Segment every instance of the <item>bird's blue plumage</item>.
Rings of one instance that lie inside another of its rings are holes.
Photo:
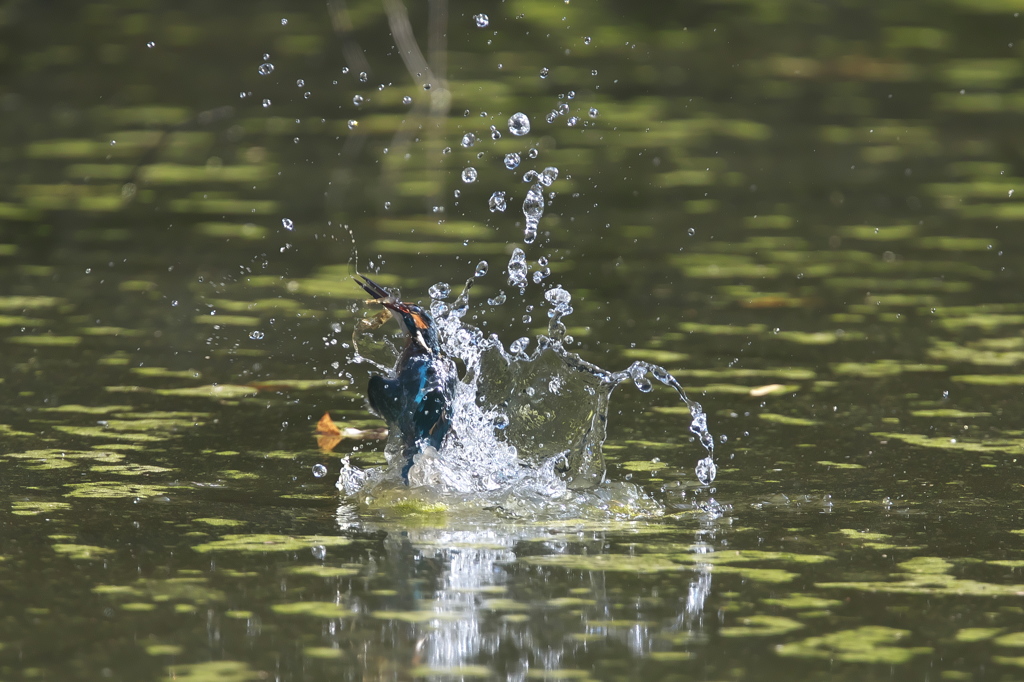
[[[393,379],[377,375],[371,377],[368,388],[368,400],[370,407],[386,421],[390,429],[401,436],[404,457],[402,476],[408,483],[408,475],[417,455],[429,446],[438,450],[451,430],[451,411],[457,373],[453,361],[442,353],[436,328],[430,314],[417,306],[396,301],[382,287],[364,277],[361,286],[384,305],[398,314],[403,328],[409,335],[406,345],[396,365]]]

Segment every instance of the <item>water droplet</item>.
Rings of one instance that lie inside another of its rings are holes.
[[[570,303],[572,298],[570,293],[559,285],[545,292],[545,300],[556,306]]]
[[[495,191],[488,200],[488,207],[491,212],[504,212],[507,207],[505,192],[503,191]]]
[[[690,236],[694,236],[695,234],[695,228],[691,227],[687,229],[687,234]]]
[[[568,104],[563,102],[557,106],[557,111],[559,115],[565,115],[569,113],[570,109]]]
[[[294,229],[294,224],[292,220],[288,218],[283,218],[281,222],[282,222],[282,226],[286,229],[290,231]]]
[[[539,175],[536,170],[531,169],[524,173],[522,181],[525,183],[532,183],[538,181]]]
[[[497,413],[493,418],[493,426],[499,430],[504,429],[508,426],[510,422],[508,416],[503,413]]]
[[[527,278],[528,266],[526,262],[525,252],[517,246],[514,250],[508,264],[508,282],[510,286],[521,288],[525,288],[527,284]]]
[[[468,167],[462,170],[461,177],[464,183],[471,183],[475,182],[478,176],[478,173],[476,169],[472,167]]]
[[[521,157],[518,153],[512,152],[513,153],[506,154],[504,158],[504,164],[506,168],[510,170],[515,169],[519,165],[521,161]]]
[[[475,277],[482,277],[486,275],[488,271],[489,266],[487,261],[480,261],[477,265],[474,274]]]
[[[559,172],[556,167],[546,167],[537,177],[539,181],[543,186],[548,187],[552,185],[555,180],[557,180]]]
[[[249,338],[253,340],[260,340],[264,338],[264,332],[257,330],[255,330],[250,333]]]
[[[547,78],[550,72],[550,71],[547,67],[543,67],[540,71],[540,74],[539,74],[542,79]]]
[[[312,467],[312,473],[314,477],[318,478],[322,478],[327,475],[328,471],[326,466],[318,463]]]
[[[534,184],[527,193],[522,209],[525,217],[529,220],[532,219],[539,219],[543,214],[545,203],[542,191],[540,185]]]
[[[268,62],[261,64],[258,68],[258,73],[263,76],[270,75],[274,70],[274,65]]]
[[[567,125],[570,127],[575,127],[579,122],[579,118],[574,116],[570,117],[567,121]]]
[[[282,18],[280,21],[281,25],[283,25],[283,26],[288,24],[288,19],[286,18]]]
[[[450,154],[452,150],[451,147],[446,147],[442,149],[442,154],[446,154],[444,155]]]
[[[508,121],[508,127],[510,132],[516,136],[523,136],[529,133],[530,129],[530,122],[528,116],[521,112],[517,112],[510,117]]]
[[[501,137],[501,133],[493,124],[490,128],[490,135],[493,140],[499,140]]]
[[[358,125],[358,121],[354,119],[352,119],[348,121],[347,125],[350,130],[355,129]]]
[[[368,81],[368,74],[365,72],[359,72],[358,77],[359,81],[364,83]]]
[[[389,201],[385,201],[384,204],[384,209],[386,210],[390,210],[391,206],[391,202]]]
[[[425,91],[429,91],[431,88],[432,87],[431,84],[427,83],[426,82],[423,86],[423,90]]]
[[[266,108],[270,107],[272,103],[270,99],[266,98],[262,100],[262,108]]]
[[[350,70],[349,67],[345,66],[346,67],[342,67],[341,72],[343,74],[348,74]]]
[[[485,14],[481,13],[473,16],[474,21],[477,27],[482,28],[486,28],[489,24],[489,17]]]
[[[361,105],[364,101],[364,97],[360,95],[356,94],[358,95],[354,95],[352,101],[355,106],[361,106]]]
[[[304,87],[305,83],[306,82],[302,79],[298,79],[296,82],[296,86],[300,88]]]
[[[504,304],[507,299],[506,295],[503,291],[499,290],[498,294],[494,297],[487,300],[488,305],[494,306],[498,306]]]
[[[468,148],[473,146],[476,142],[476,138],[475,134],[471,133],[465,133],[462,138],[461,144],[464,148]]]
[[[404,105],[411,105],[413,101],[411,96],[407,95],[403,97],[402,101]]]
[[[146,43],[147,48],[151,48],[155,47],[156,43],[154,41],[150,41]]]
[[[539,155],[539,151],[535,148],[530,148],[527,153],[527,156],[531,159],[536,159]]]
[[[444,282],[440,282],[435,284],[428,289],[428,295],[435,300],[443,300],[448,298],[451,292],[451,288],[449,284]]]
[[[710,485],[715,479],[717,472],[717,466],[709,455],[698,462],[695,468],[695,474],[699,481],[704,485]]]
[[[584,36],[584,44],[586,45],[590,45],[592,41],[592,39],[590,36],[586,36],[585,38]]]
[[[524,353],[528,346],[530,341],[528,337],[520,337],[512,342],[509,346],[509,352],[513,354],[519,354]]]
[[[591,107],[593,108],[590,108],[588,114],[590,118],[597,118],[599,114],[599,110],[596,108]]]

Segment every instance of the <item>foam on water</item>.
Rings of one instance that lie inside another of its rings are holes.
[[[414,495],[418,505],[461,503],[501,508],[505,514],[523,517],[550,516],[562,518],[604,516],[630,517],[660,515],[663,508],[639,487],[628,483],[606,483],[603,452],[610,398],[616,386],[630,381],[644,393],[652,390],[651,378],[676,390],[691,411],[690,429],[708,452],[696,468],[697,477],[705,486],[714,480],[713,441],[701,406],[688,398],[678,381],[664,368],[641,360],[620,371],[605,370],[565,348],[566,329],[563,318],[573,312],[571,293],[557,285],[544,291],[549,317],[548,334],[518,339],[506,347],[495,334],[489,334],[463,321],[469,309],[469,293],[474,277],[453,303],[446,302],[451,287],[441,284],[433,286],[431,307],[444,352],[465,366],[464,376],[456,385],[453,404],[452,433],[440,449],[421,452],[409,472],[409,487],[402,482],[399,471],[403,463],[401,439],[395,434],[384,447],[388,466],[364,470],[345,463],[336,486],[352,501],[373,507],[385,500],[396,505]],[[385,374],[391,373],[401,351],[377,330],[387,318],[379,314],[375,321],[359,324],[353,336],[356,362],[368,362]],[[516,255],[509,264],[510,285],[527,287],[522,258]],[[483,263],[477,266],[477,273],[488,270]]]

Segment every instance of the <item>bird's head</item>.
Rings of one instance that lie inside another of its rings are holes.
[[[413,343],[417,344],[424,350],[431,353],[437,353],[440,349],[440,342],[437,330],[433,319],[429,312],[419,306],[398,301],[384,299],[379,302],[390,310],[394,312],[401,327],[409,336]]]

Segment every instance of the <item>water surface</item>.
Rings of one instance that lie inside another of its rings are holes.
[[[1022,513],[1024,305],[1021,301],[1021,7],[1012,2],[859,4],[516,2],[491,6],[451,3],[262,3],[239,9],[157,3],[9,3],[0,10],[0,345],[0,464],[7,507],[0,562],[5,620],[0,624],[0,674],[9,679],[679,679],[1020,679],[1024,665]],[[380,427],[362,404],[367,368],[347,364],[361,293],[348,277],[353,238],[363,268],[415,301],[441,280],[457,287],[486,259],[468,320],[508,342],[546,329],[543,290],[557,283],[573,293],[572,350],[611,370],[642,359],[667,367],[707,411],[720,471],[712,489],[698,484],[692,467],[704,455],[675,392],[621,386],[613,395],[605,454],[612,486],[638,485],[657,512],[636,516],[613,506],[570,518],[392,503],[358,508],[333,488],[343,454],[364,467],[383,462],[381,440],[342,441],[330,454],[319,451],[312,430],[324,411],[355,430]],[[522,204],[546,167],[558,168],[531,242]],[[523,248],[529,284],[522,296],[504,272],[514,248]],[[507,127],[517,111],[532,123],[521,137]],[[506,211],[488,208],[493,193],[504,192]]]

